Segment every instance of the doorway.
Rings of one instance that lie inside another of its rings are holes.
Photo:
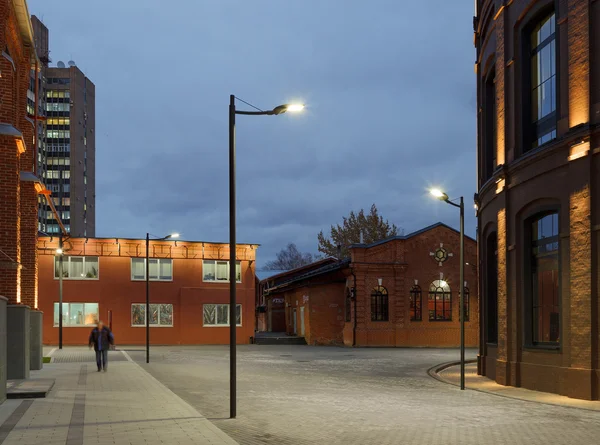
[[[300,326],[301,336],[304,337],[305,335],[305,331],[304,312],[305,307],[301,307],[300,310]]]

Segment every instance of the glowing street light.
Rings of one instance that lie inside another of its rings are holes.
[[[451,201],[446,193],[437,188],[434,188],[430,190],[430,194],[434,197],[460,209],[460,357],[460,369],[461,367],[460,386],[461,390],[465,390],[465,337],[464,290],[464,208],[464,200],[461,196],[459,205]]]

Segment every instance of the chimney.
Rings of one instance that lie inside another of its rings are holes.
[[[363,244],[363,232],[361,229],[360,234],[360,244]]]

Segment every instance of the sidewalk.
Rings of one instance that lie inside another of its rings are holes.
[[[555,394],[536,391],[516,387],[500,385],[486,377],[477,375],[477,367],[476,363],[467,363],[465,366],[465,385],[466,389],[471,389],[510,398],[533,402],[548,404],[566,407],[586,409],[596,411],[600,411],[600,401],[590,401],[575,399]],[[460,386],[460,365],[457,364],[440,370],[441,365],[435,369],[431,370],[430,374],[434,377],[447,383]]]
[[[142,368],[130,360],[126,353],[117,351],[109,353],[109,368],[107,373],[97,373],[93,352],[80,348],[68,348],[61,351],[55,350],[52,354],[53,359],[61,362],[45,364],[42,371],[32,372],[32,378],[53,378],[57,381],[47,398],[31,400],[10,400],[0,406],[0,445],[56,444],[66,445],[93,444],[193,444],[232,445],[236,443],[193,408],[159,382]]]

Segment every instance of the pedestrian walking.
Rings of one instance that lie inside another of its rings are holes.
[[[99,321],[97,327],[92,330],[89,339],[89,347],[94,348],[96,355],[96,360],[99,373],[101,371],[107,372],[108,352],[109,348],[114,344],[114,337],[109,328],[105,327],[102,321]]]

